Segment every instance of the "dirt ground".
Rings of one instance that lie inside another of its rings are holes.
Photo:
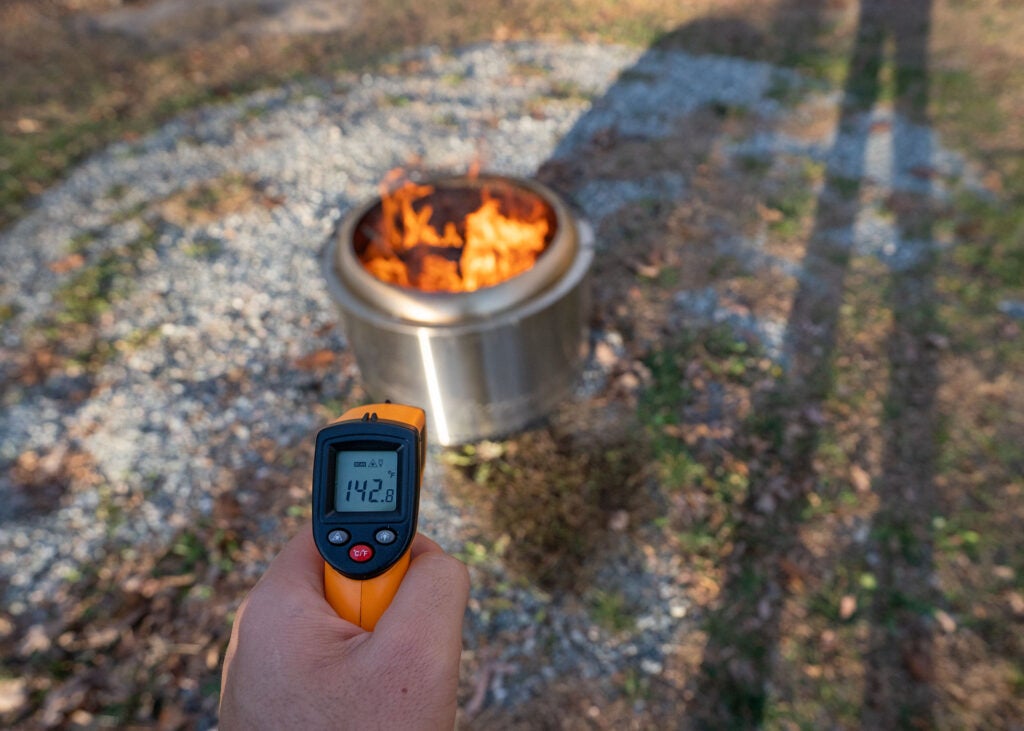
[[[798,70],[835,90],[842,102],[829,110],[808,110],[794,135],[817,139],[879,103],[931,128],[980,170],[981,189],[946,198],[899,192],[879,202],[889,223],[910,241],[954,243],[921,247],[912,260],[895,267],[837,245],[828,232],[852,225],[860,206],[882,194],[871,182],[830,169],[752,157],[737,169],[716,164],[715,140],[750,136],[761,121],[727,107],[696,112],[672,142],[654,150],[627,140],[597,140],[592,156],[545,166],[538,177],[561,191],[607,173],[647,175],[655,165],[684,175],[695,193],[680,206],[632,205],[598,233],[623,244],[596,263],[594,329],[623,333],[623,351],[608,358],[614,378],[597,400],[563,409],[544,426],[497,444],[450,450],[444,459],[454,498],[477,506],[480,535],[528,536],[500,555],[512,572],[555,591],[580,593],[591,575],[600,537],[581,527],[611,525],[675,547],[701,630],[678,640],[660,677],[623,676],[608,684],[562,679],[528,705],[512,708],[474,701],[482,666],[464,668],[460,724],[467,728],[1024,728],[1024,346],[1024,163],[1024,7],[1009,0],[880,0],[570,3],[553,12],[532,1],[484,0],[470,17],[453,1],[425,15],[411,2],[358,3],[329,19],[330,33],[310,33],[306,15],[281,17],[274,3],[201,4],[151,37],[124,13],[162,3],[101,0],[10,1],[0,4],[0,225],[10,225],[78,160],[114,140],[135,136],[182,110],[302,75],[386,67],[388,53],[407,46],[522,37],[590,38],[763,60]],[[266,560],[267,547],[243,539],[246,515],[225,484],[211,516],[162,555],[108,556],[54,600],[63,610],[52,626],[28,634],[0,612],[0,721],[22,728],[192,727],[211,717],[231,612],[255,578],[243,569]],[[738,307],[789,322],[786,364],[729,327],[690,326],[675,315],[673,292],[723,282]],[[305,445],[286,451],[267,444],[269,470],[233,479],[265,487],[258,509],[284,515],[293,531],[303,524]],[[713,245],[721,229],[767,233],[767,253],[804,266],[803,278],[751,277],[741,259]],[[56,467],[19,459],[19,483],[37,493],[89,475],[88,460],[71,454]],[[548,522],[539,523],[524,485],[552,484]],[[599,619],[612,628],[632,626],[629,605],[608,600]],[[181,690],[201,686],[204,701],[193,708],[176,702]],[[582,539],[560,553],[551,549],[568,530]],[[780,88],[779,101],[799,107],[802,99]],[[635,487],[629,500],[613,489],[621,483]]]

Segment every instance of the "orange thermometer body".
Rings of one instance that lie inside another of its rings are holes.
[[[383,613],[387,609],[410,563],[410,549],[416,530],[426,440],[424,411],[416,407],[387,403],[352,408],[317,434],[313,478],[313,531],[316,545],[324,559],[324,595],[339,616],[371,632]]]

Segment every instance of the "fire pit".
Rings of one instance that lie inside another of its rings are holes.
[[[325,250],[324,267],[329,290],[341,312],[346,333],[368,391],[374,396],[426,407],[436,439],[444,446],[511,433],[546,413],[569,392],[586,349],[587,276],[593,256],[593,235],[551,190],[534,181],[497,176],[439,179],[427,185],[409,185],[353,210],[341,222]],[[519,244],[516,251],[507,250],[510,243]]]

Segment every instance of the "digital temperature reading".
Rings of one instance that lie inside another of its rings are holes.
[[[335,473],[334,510],[347,512],[392,511],[397,510],[398,472],[398,456],[397,451],[353,450],[338,452]]]

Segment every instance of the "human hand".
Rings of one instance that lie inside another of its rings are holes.
[[[323,561],[313,542],[309,526],[288,543],[244,601],[236,617],[224,663],[220,709],[220,731],[239,729],[451,729],[454,725],[463,615],[468,601],[469,579],[465,566],[420,534],[412,544],[412,561],[390,607],[384,612],[372,634],[339,617],[323,597]]]

